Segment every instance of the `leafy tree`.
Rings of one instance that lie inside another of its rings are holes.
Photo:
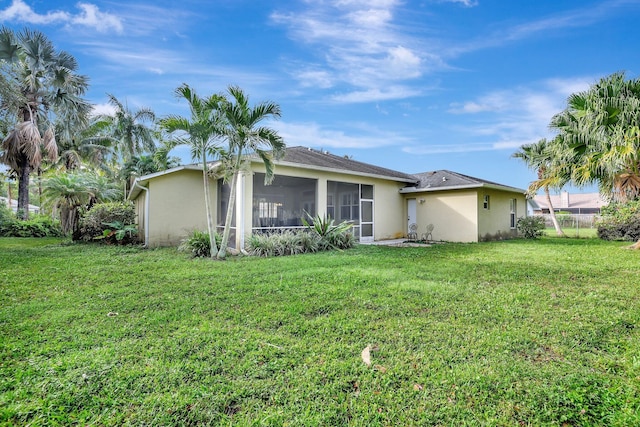
[[[158,172],[158,168],[153,155],[143,154],[138,156],[134,156],[128,161],[123,165],[123,169],[121,171],[123,178],[127,179],[132,176],[136,176],[136,177]]]
[[[59,158],[56,167],[68,170],[73,170],[78,169],[83,165],[107,171],[109,170],[107,165],[114,153],[112,141],[110,138],[102,136],[105,126],[105,124],[99,120],[94,119],[86,126],[78,126],[72,131],[67,130],[65,125],[57,124],[56,129],[56,135],[58,135]]]
[[[640,79],[626,79],[624,73],[615,73],[600,80],[586,91],[569,96],[567,108],[552,119],[551,127],[559,131],[572,161],[571,180],[578,185],[597,183],[602,194],[614,200],[622,202],[640,197]]]
[[[44,151],[52,161],[56,159],[58,152],[53,125],[53,117],[61,122],[78,123],[85,122],[91,107],[82,97],[88,86],[87,78],[76,73],[77,63],[74,57],[63,51],[56,51],[52,43],[43,33],[26,29],[17,34],[3,26],[0,30],[0,60],[3,61],[0,91],[3,106],[15,114],[16,121],[2,142],[2,154],[1,161],[15,171],[18,177],[18,211],[23,213],[24,217],[28,217],[29,193],[29,180],[31,171],[41,165]]]
[[[214,226],[210,196],[209,171],[208,162],[210,158],[218,157],[222,151],[218,144],[221,136],[223,118],[221,114],[221,107],[225,102],[225,98],[221,95],[212,95],[206,98],[199,97],[194,90],[185,83],[175,90],[177,96],[186,100],[189,104],[191,117],[186,118],[175,115],[160,120],[160,126],[173,136],[168,146],[189,145],[192,158],[201,162],[203,171],[203,178],[205,205],[210,246],[210,255],[213,259],[218,253],[218,248],[215,240],[216,230]]]
[[[529,168],[537,171],[537,180],[531,183],[528,189],[528,193],[532,196],[536,194],[540,188],[544,191],[549,209],[550,214],[557,236],[566,236],[562,230],[555,214],[550,195],[550,187],[559,189],[567,183],[566,174],[554,162],[557,158],[553,151],[551,144],[546,139],[542,139],[536,143],[522,145],[519,150],[511,156],[524,161]]]
[[[162,171],[178,166],[181,160],[177,157],[169,157],[168,154],[170,152],[163,147],[152,154],[144,154],[137,156],[133,156],[129,161],[125,163],[121,171],[122,177],[126,179],[133,176],[138,177]]]
[[[625,73],[615,73],[600,80],[586,91],[569,96],[567,108],[552,119],[551,126],[559,132],[564,145],[565,157],[570,165],[572,181],[578,185],[597,183],[602,194],[612,200],[622,202],[633,200],[640,197],[640,79],[626,79]],[[634,246],[640,249],[640,239]]]
[[[134,156],[147,152],[155,152],[154,131],[152,126],[155,122],[156,118],[155,114],[150,108],[143,108],[133,111],[126,105],[121,102],[112,94],[108,94],[109,102],[115,109],[114,115],[101,115],[98,119],[98,124],[104,127],[104,131],[106,131],[106,136],[112,139],[115,150],[124,162],[131,160]]]
[[[227,89],[230,96],[230,100],[222,105],[226,122],[222,133],[228,145],[223,161],[226,180],[230,180],[231,186],[222,240],[217,256],[220,260],[225,258],[230,232],[232,216],[235,203],[237,179],[242,169],[243,161],[247,160],[249,155],[257,155],[266,167],[265,184],[271,183],[274,177],[274,158],[279,158],[284,154],[285,144],[283,140],[276,131],[268,127],[259,124],[267,119],[278,118],[282,115],[279,105],[272,102],[262,102],[254,106],[250,106],[248,97],[238,86],[231,86]]]
[[[62,230],[66,234],[73,233],[78,230],[79,210],[83,207],[89,208],[97,202],[115,200],[120,194],[116,185],[105,177],[94,172],[84,171],[71,171],[69,172],[59,172],[43,180],[43,196],[45,205],[51,207],[59,212]]]

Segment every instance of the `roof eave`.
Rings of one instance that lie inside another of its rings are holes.
[[[415,179],[407,177],[408,178],[397,177],[386,175],[345,170],[343,169],[331,168],[313,165],[278,160],[274,162],[276,166],[279,165],[302,169],[309,169],[327,172],[344,174],[390,180],[395,182],[412,183],[416,183]],[[261,160],[254,159],[253,162],[262,163]]]
[[[471,189],[484,188],[517,193],[525,194],[526,191],[518,188],[500,185],[484,183],[475,183],[477,184],[455,185],[449,186],[427,187],[407,187],[400,190],[400,193],[405,194],[428,192],[447,191],[456,190]]]
[[[137,185],[146,186],[150,180],[159,177],[184,170],[202,170],[202,166],[198,164],[191,164],[187,165],[183,165],[162,171],[150,174],[135,178],[132,184],[132,187],[126,200],[134,200],[142,190]]]

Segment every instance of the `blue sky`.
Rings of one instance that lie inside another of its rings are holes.
[[[242,87],[254,102],[270,100],[282,105],[282,120],[272,123],[290,146],[300,145],[328,150],[332,153],[410,173],[446,169],[526,189],[535,174],[510,156],[519,146],[551,135],[547,127],[551,116],[563,109],[567,96],[616,71],[626,71],[628,77],[638,77],[640,70],[638,43],[640,39],[640,0],[581,1],[416,0],[291,0],[287,1],[223,0],[184,0],[179,2],[160,0],[96,1],[0,0],[0,24],[19,30],[25,26],[45,32],[58,48],[68,51],[78,59],[81,73],[90,76],[91,87],[88,96],[98,111],[105,111],[108,92],[133,108],[150,107],[160,116],[171,114],[188,115],[188,107],[174,96],[174,89],[186,82],[203,95],[224,91],[231,83]],[[190,162],[186,151],[176,153]]]

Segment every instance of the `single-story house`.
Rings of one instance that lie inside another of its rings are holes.
[[[598,193],[570,193],[566,191],[562,191],[560,195],[550,195],[551,203],[555,212],[561,211],[573,214],[599,214],[602,207],[607,205],[607,201]],[[548,202],[545,195],[536,195],[534,199],[537,205],[537,209],[533,212],[536,214],[549,214],[549,209]]]
[[[289,147],[282,159],[275,161],[275,178],[270,185],[264,185],[265,169],[260,159],[250,157],[250,171],[243,173],[235,183],[237,192],[230,243],[237,248],[244,247],[246,238],[252,233],[304,227],[301,219],[309,215],[327,215],[339,222],[350,221],[354,224],[354,233],[361,242],[366,242],[405,237],[413,227],[421,236],[433,224],[432,239],[446,241],[470,242],[516,235],[516,217],[526,215],[526,191],[448,171],[440,171],[411,175],[305,147]],[[140,234],[147,246],[176,246],[192,229],[206,230],[206,220],[202,168],[198,165],[187,165],[136,178],[127,197],[135,204]],[[222,231],[230,186],[218,179],[210,178],[211,199],[215,222]]]
[[[15,198],[9,199],[6,197],[0,196],[0,204],[3,204],[8,207],[15,213],[17,212],[17,208],[18,204],[17,200]],[[40,207],[35,205],[29,204],[28,207],[29,213],[37,214],[40,213]]]

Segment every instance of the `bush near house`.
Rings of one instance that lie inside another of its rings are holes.
[[[250,236],[247,246],[248,252],[252,255],[265,257],[282,256],[316,252],[321,249],[321,237],[304,230],[295,231],[287,230],[280,233],[279,232],[263,234],[254,234]]]
[[[612,203],[606,206],[601,209],[601,219],[597,224],[598,237],[604,240],[621,240],[636,241],[640,239],[640,200],[636,200],[625,203]]]
[[[517,228],[519,233],[526,239],[536,239],[541,237],[544,233],[546,227],[545,222],[545,218],[542,216],[529,216],[527,217],[522,217],[517,220]]]
[[[357,243],[352,231],[352,224],[345,222],[337,224],[330,218],[316,216],[315,218],[309,218],[309,221],[303,220],[307,228],[303,230],[286,230],[269,233],[254,233],[248,238],[246,251],[251,255],[261,257],[284,256],[330,250],[344,250],[352,247]],[[210,257],[209,234],[203,231],[193,230],[181,243],[178,249],[183,252],[188,252],[194,257]],[[220,245],[220,236],[216,234],[216,241]]]
[[[80,220],[79,233],[73,236],[73,240],[91,241],[97,239],[104,239],[106,230],[112,231],[115,227],[112,225],[117,223],[121,224],[120,229],[135,224],[135,212],[132,204],[125,202],[108,202],[94,205],[91,209],[82,214]]]
[[[208,232],[197,230],[193,230],[181,243],[178,248],[179,251],[189,253],[194,257],[210,257],[211,253],[210,236]],[[220,246],[222,236],[216,233],[215,236],[216,245]]]
[[[250,237],[248,244],[248,250],[251,255],[267,257],[291,255],[331,250],[342,250],[354,247],[356,240],[352,232],[352,224],[348,222],[335,223],[333,219],[327,216],[323,217],[317,215],[313,217],[309,216],[308,220],[301,219],[307,229],[294,231],[288,230],[279,233],[265,234],[255,234]]]

